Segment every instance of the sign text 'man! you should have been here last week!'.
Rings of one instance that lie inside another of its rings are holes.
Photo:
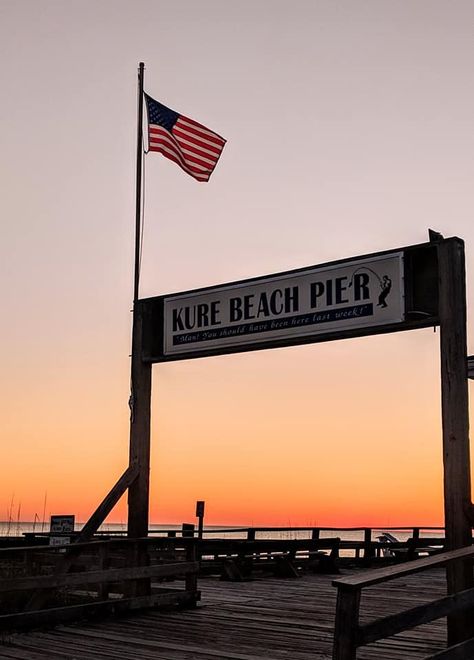
[[[302,270],[173,296],[166,296],[164,300],[164,355],[199,350],[203,350],[290,338],[366,326],[399,322],[404,319],[403,300],[402,253],[394,253],[389,255]]]

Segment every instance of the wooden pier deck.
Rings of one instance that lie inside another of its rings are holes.
[[[4,636],[0,645],[0,658],[4,660],[18,658],[26,660],[229,660],[331,660],[336,591],[331,582],[334,577],[326,575],[306,575],[298,579],[265,578],[239,583],[222,582],[215,578],[201,578],[202,604],[195,609],[180,611],[150,611],[132,616],[70,625],[61,625],[52,630]],[[361,621],[366,621],[402,610],[444,595],[446,591],[444,571],[436,569],[366,589],[362,598]],[[445,619],[405,632],[387,640],[359,649],[357,660],[421,660],[445,646],[446,634]],[[350,570],[343,570],[342,575],[350,574]]]

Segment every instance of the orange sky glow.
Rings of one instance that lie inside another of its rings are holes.
[[[209,184],[199,184],[157,153],[146,156],[145,223],[140,294],[147,297],[287,270],[427,241],[427,227],[466,239],[469,353],[474,352],[472,329],[474,249],[474,173],[473,3],[459,0],[455,11],[442,0],[388,1],[274,0],[271,13],[263,0],[185,2],[174,5],[148,0],[87,3],[3,2],[0,11],[1,73],[5,95],[0,107],[3,240],[0,249],[3,320],[0,330],[2,376],[0,380],[1,440],[0,519],[42,520],[52,514],[71,513],[84,522],[126,468],[128,459],[131,302],[132,296],[137,64],[146,62],[145,88],[152,96],[215,130],[229,140]],[[444,522],[440,390],[439,333],[426,330],[154,365],[153,382],[150,522],[168,524],[195,521],[195,500],[205,500],[208,525],[353,526],[440,525]],[[125,524],[127,505],[124,496],[108,519]]]

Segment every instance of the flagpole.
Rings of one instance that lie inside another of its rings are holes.
[[[144,63],[140,61],[138,72],[138,106],[137,129],[137,146],[136,169],[136,206],[135,229],[135,250],[134,273],[134,289],[133,300],[134,304],[138,300],[139,294],[140,262],[141,230],[141,222],[142,202],[141,198],[142,186],[143,139],[143,99],[144,77]]]
[[[137,476],[128,488],[128,536],[134,538],[144,537],[148,535],[149,503],[150,436],[151,406],[151,364],[142,361],[142,329],[143,319],[139,302],[139,293],[141,238],[143,141],[143,107],[144,63],[140,62],[138,72],[138,97],[136,187],[135,250],[133,308],[130,410],[130,442],[129,467],[136,469]]]

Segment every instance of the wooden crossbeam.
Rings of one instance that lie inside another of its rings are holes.
[[[98,529],[120,498],[139,475],[139,468],[135,465],[130,465],[116,483],[94,512],[86,524],[81,531],[76,542],[84,542],[89,540]]]

